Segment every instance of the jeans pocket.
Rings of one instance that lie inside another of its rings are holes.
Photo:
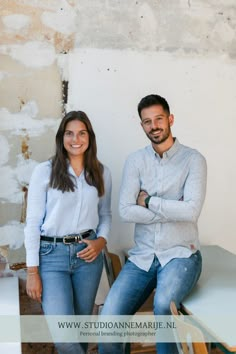
[[[46,243],[42,242],[44,243],[41,242],[40,246],[39,253],[40,256],[44,256],[49,254],[53,251],[54,247],[55,246],[51,243]]]
[[[192,259],[195,265],[195,283],[197,282],[201,274],[202,270],[202,257],[200,252],[199,250],[191,256]]]
[[[90,232],[92,233],[86,238],[83,240],[90,240],[92,241],[97,239],[97,234],[93,231],[94,232]],[[82,248],[83,249],[87,247],[88,245],[85,243],[80,243],[79,245],[78,243],[78,248]]]
[[[200,263],[201,265],[202,261],[202,257],[200,251],[199,250],[193,254],[191,255],[193,256],[191,256],[193,260],[197,263]]]

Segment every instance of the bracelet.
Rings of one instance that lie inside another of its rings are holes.
[[[27,272],[27,275],[33,275],[40,274],[38,272]]]
[[[149,206],[149,202],[151,198],[151,196],[147,196],[144,201],[145,203],[146,208],[150,207]]]

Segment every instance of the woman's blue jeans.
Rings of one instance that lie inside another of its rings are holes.
[[[42,306],[45,315],[91,315],[93,310],[94,303],[103,267],[103,257],[101,253],[93,262],[88,263],[76,257],[77,252],[81,251],[87,245],[76,243],[66,245],[62,243],[57,243],[41,241],[40,248],[40,272],[43,286],[42,299]],[[86,352],[87,347],[87,343],[55,343],[57,350],[59,354],[81,354]],[[86,239],[96,239],[96,234],[94,233]]]
[[[110,291],[107,297],[101,315],[131,315],[135,313],[150,295],[154,288],[156,288],[154,299],[154,315],[170,315],[170,302],[174,301],[178,307],[183,300],[191,291],[199,278],[202,267],[202,258],[199,251],[187,258],[174,258],[162,268],[156,255],[149,271],[144,271],[130,261],[127,261]],[[101,343],[99,346],[99,354],[125,354],[124,343]],[[156,343],[158,354],[174,354],[178,353],[177,347],[174,341],[173,335],[173,343]]]

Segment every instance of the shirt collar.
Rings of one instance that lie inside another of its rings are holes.
[[[76,175],[72,167],[69,162],[68,160],[68,169],[69,173],[75,177],[76,177]]]
[[[168,150],[163,153],[163,158],[171,158],[179,149],[181,144],[179,142],[177,138],[174,138],[174,143],[169,150]],[[158,153],[156,152],[152,146],[151,144],[149,147],[152,154],[156,157],[160,157]]]
[[[68,159],[67,158],[68,170],[69,174],[70,174],[76,178],[80,177],[78,178],[83,178],[84,176],[84,169],[81,173],[80,176],[77,176],[74,171]]]

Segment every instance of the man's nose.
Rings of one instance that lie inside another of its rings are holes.
[[[152,121],[151,128],[153,130],[154,130],[159,128],[159,123],[156,121]]]

